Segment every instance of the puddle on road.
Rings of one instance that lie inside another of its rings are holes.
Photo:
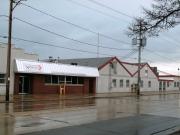
[[[37,122],[33,122],[35,123],[25,124],[26,125],[21,125],[21,127],[33,127],[43,125],[46,123]]]

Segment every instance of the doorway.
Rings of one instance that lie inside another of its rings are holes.
[[[20,76],[19,79],[19,94],[30,94],[31,92],[31,77],[26,75],[24,76]]]
[[[94,94],[94,90],[95,86],[94,88],[95,83],[94,85],[94,79],[89,79],[89,94]]]

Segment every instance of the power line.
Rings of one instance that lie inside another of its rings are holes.
[[[63,38],[76,42],[80,43],[81,44],[85,44],[90,46],[94,46],[97,47],[98,45],[93,44],[81,41],[80,41],[76,39],[71,38],[57,33],[51,31],[41,27],[28,22],[23,20],[16,17],[14,18],[19,21],[29,25],[36,28],[49,33]],[[100,46],[99,47],[103,48],[120,50],[122,49],[110,47]]]
[[[63,49],[79,52],[81,52],[93,54],[97,54],[97,52],[89,51],[80,49],[76,49],[62,46],[57,45],[48,43],[44,43],[36,41],[34,41],[26,39],[16,37],[12,37],[12,39],[19,41],[30,42],[28,43],[39,44],[40,45],[54,47]],[[115,56],[111,54],[99,53],[100,55],[109,56]],[[7,38],[7,36],[4,36],[0,35],[1,38]],[[120,56],[118,57],[122,57],[124,56]],[[5,42],[4,44],[6,44]]]
[[[133,55],[137,53],[137,50],[132,50],[131,52],[122,57],[122,59],[124,59],[128,58]]]
[[[86,8],[93,11],[101,14],[109,17],[114,19],[118,20],[121,18],[117,18],[117,17],[106,13],[96,9],[88,6],[80,3],[76,1],[70,0],[66,0],[68,1],[79,6]]]
[[[127,17],[133,19],[131,18],[135,19],[133,17],[129,15],[118,10],[114,9],[113,8],[106,5],[98,2],[94,0],[87,0],[95,4],[110,10],[119,14]]]
[[[144,49],[147,51],[153,54],[155,54],[155,55],[165,59],[167,59],[171,61],[175,61],[174,60],[168,57],[161,55],[157,53],[152,50],[148,49]]]
[[[29,5],[23,3],[21,4],[36,11],[48,16],[57,20],[68,24],[83,30],[86,31],[88,31],[89,32],[97,35],[99,33],[99,35],[104,37],[115,41],[118,42],[125,44],[130,44],[130,43],[123,41],[122,41],[118,39],[116,39],[114,38],[98,32],[96,32],[87,28],[81,26],[73,23],[64,19],[63,19],[59,17],[57,17],[44,11],[38,9]]]

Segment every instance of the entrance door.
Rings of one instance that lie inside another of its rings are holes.
[[[95,83],[94,85],[94,79],[89,79],[89,94],[93,94],[94,92],[94,87]]]
[[[29,76],[20,76],[19,81],[19,93],[22,94],[29,94],[31,90],[31,77]]]

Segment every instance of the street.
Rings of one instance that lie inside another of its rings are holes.
[[[0,104],[1,108],[0,125],[0,134],[5,135],[24,134],[33,132],[44,131],[46,132],[32,133],[32,135],[41,134],[48,134],[52,133],[55,135],[57,134],[56,130],[53,132],[51,132],[51,129],[57,129],[58,132],[67,133],[66,130],[73,131],[77,128],[83,128],[78,125],[88,124],[84,126],[93,127],[89,129],[94,129],[94,127],[98,127],[103,128],[109,131],[117,129],[122,129],[121,132],[127,132],[130,128],[133,131],[129,133],[135,135],[134,131],[139,131],[136,134],[145,133],[148,129],[148,133],[158,132],[163,131],[169,132],[169,130],[173,131],[179,129],[180,123],[180,94],[171,94],[167,95],[163,95],[141,96],[138,98],[134,96],[132,97],[101,98],[94,99],[92,98],[87,99],[71,100],[38,101],[34,102],[20,102],[10,103],[9,108],[9,113],[5,113],[7,107],[4,102]],[[89,134],[93,134],[91,130],[89,130]],[[88,134],[87,129],[85,133]],[[46,130],[50,130],[49,132],[45,131]],[[104,132],[104,129],[100,130]],[[72,134],[72,132],[68,134]],[[98,132],[94,132],[95,134]],[[110,129],[106,128],[109,127]]]

